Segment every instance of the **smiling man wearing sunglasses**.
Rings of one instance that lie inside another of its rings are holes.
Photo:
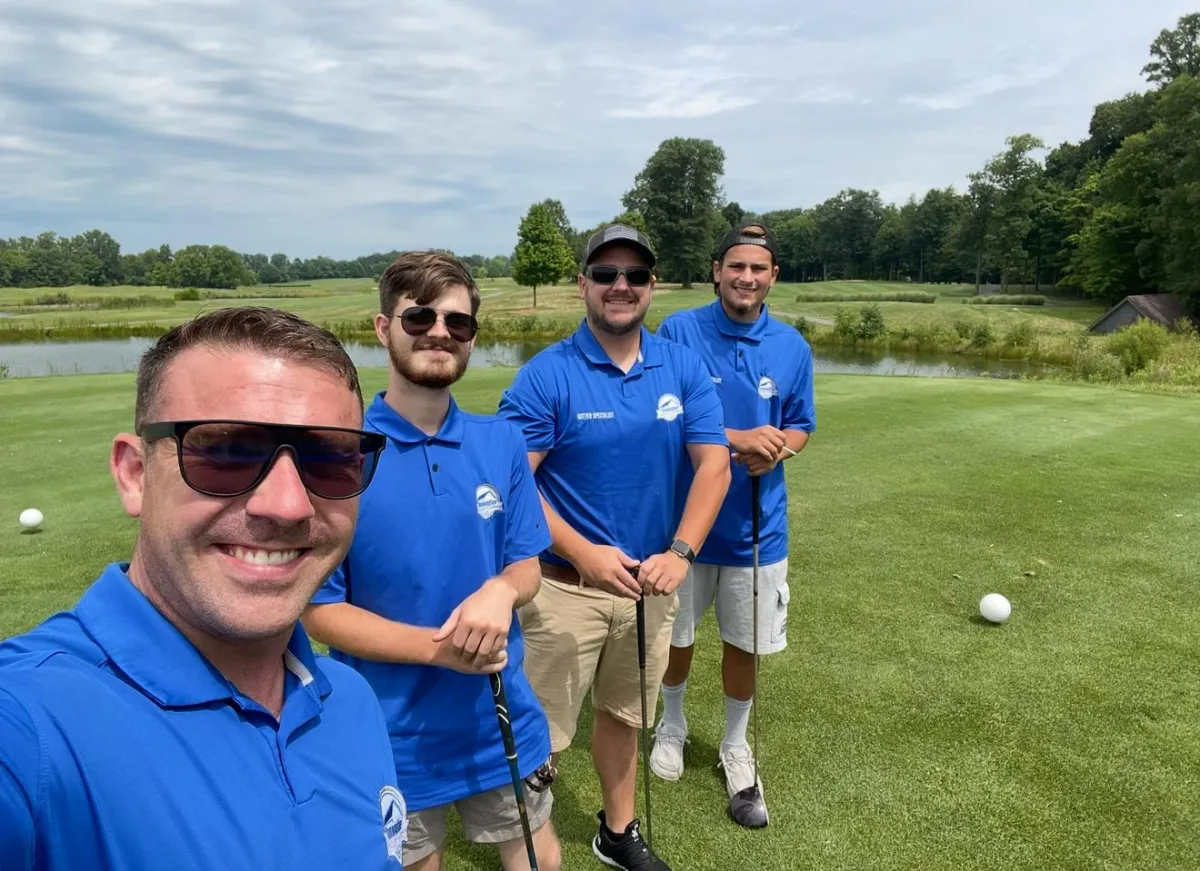
[[[537,555],[550,541],[520,430],[508,420],[461,411],[449,390],[467,368],[476,333],[479,291],[463,262],[440,252],[412,252],[400,256],[381,276],[376,331],[391,360],[387,386],[367,410],[367,427],[383,434],[389,442],[374,483],[364,497],[362,514],[348,558],[316,596],[305,621],[313,635],[328,643],[335,656],[364,674],[382,701],[393,742],[397,778],[411,813],[404,867],[417,871],[441,869],[449,812],[456,809],[469,840],[496,845],[505,871],[528,868],[522,823],[494,706],[489,674],[502,673],[535,849],[540,871],[558,871],[561,851],[550,821],[549,737],[544,713],[523,672],[523,637],[514,612],[535,594],[540,584]]]
[[[595,714],[590,748],[604,798],[592,852],[611,868],[670,871],[645,841],[635,812],[638,759],[638,729],[643,726],[637,612],[643,599],[646,690],[651,719],[667,660],[677,590],[716,516],[730,480],[727,442],[720,401],[701,358],[693,350],[655,337],[642,325],[653,291],[654,253],[645,235],[621,224],[599,230],[587,243],[578,284],[587,314],[574,335],[541,352],[521,369],[500,403],[500,413],[522,425],[554,541],[542,554],[542,589],[520,614],[528,645],[527,672],[548,713],[555,754],[571,745],[584,699],[590,691]],[[690,488],[683,474],[688,467],[695,471]]]
[[[133,429],[113,441],[109,466],[125,511],[139,521],[131,561],[108,565],[75,606],[0,644],[0,869],[398,868],[406,826],[404,799],[396,788],[384,716],[368,684],[352,670],[315,654],[298,619],[314,592],[341,560],[351,542],[360,494],[370,483],[384,440],[362,429],[363,403],[355,368],[335,336],[281,310],[227,307],[170,330],[143,356],[138,373]]]

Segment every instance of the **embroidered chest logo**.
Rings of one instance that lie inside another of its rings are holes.
[[[672,394],[666,393],[661,396],[657,403],[656,418],[668,421],[673,421],[684,413],[683,406],[679,398]]]
[[[489,484],[482,484],[477,487],[475,495],[476,509],[479,516],[485,520],[489,519],[497,513],[503,511],[503,503],[499,492]]]
[[[379,800],[385,841],[389,857],[393,858],[400,864],[403,860],[403,849],[408,833],[408,822],[405,802],[401,794],[396,788],[389,785],[381,788]]]
[[[769,376],[762,376],[759,381],[758,386],[758,394],[763,400],[768,400],[778,396],[778,389],[776,384]]]

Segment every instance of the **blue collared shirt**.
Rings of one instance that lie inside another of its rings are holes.
[[[398,869],[408,821],[402,795],[396,790],[382,711],[366,683],[348,668],[314,655],[302,626],[295,628],[286,653],[285,701],[279,721],[220,674],[126,577],[127,563],[109,565],[72,610],[55,614],[31,631],[0,643],[0,868],[104,871],[331,868]]]
[[[695,349],[703,358],[719,391],[729,429],[743,430],[765,425],[815,432],[816,420],[813,390],[813,363],[810,345],[796,329],[772,317],[765,305],[756,321],[744,325],[729,318],[718,299],[702,308],[670,314],[659,326],[658,336]],[[744,466],[734,462],[729,492],[696,562],[729,566],[751,566],[753,561],[752,543],[751,482]],[[789,553],[788,503],[783,462],[761,479],[760,536],[760,563],[769,564],[783,559]]]
[[[617,546],[633,559],[642,560],[668,549],[685,507],[687,491],[679,483],[693,469],[686,447],[691,444],[728,445],[721,404],[704,364],[696,351],[658,338],[642,327],[640,356],[626,375],[611,361],[584,319],[573,336],[544,349],[522,367],[501,400],[498,413],[520,424],[531,451],[548,451],[535,473],[541,494],[565,521],[591,543]],[[566,561],[546,549],[542,559],[562,565]]]
[[[389,442],[369,489],[363,494],[355,536],[346,560],[312,599],[317,604],[346,601],[391,620],[427,628],[439,628],[465,599],[512,563],[536,556],[551,540],[531,474],[524,440],[516,426],[498,417],[464,413],[451,398],[449,413],[435,436],[427,436],[388,405],[381,391],[366,411],[366,428],[386,434]],[[468,675],[444,667],[369,661],[331,650],[331,655],[362,673],[381,699],[392,741],[397,780],[412,812],[433,807],[512,783],[487,675]],[[515,614],[508,633],[508,661],[502,673],[522,776],[526,776],[549,758],[550,742],[545,713],[524,674],[524,638]]]

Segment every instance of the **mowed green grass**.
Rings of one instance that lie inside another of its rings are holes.
[[[717,641],[711,616],[703,628],[687,699],[692,734],[683,781],[652,784],[654,844],[678,871],[829,869],[1191,871],[1200,866],[1200,609],[1195,592],[1200,504],[1194,436],[1200,429],[1200,400],[1070,385],[819,375],[816,386],[820,430],[802,456],[787,463],[792,511],[790,648],[761,664],[760,744],[771,825],[754,833],[732,825],[716,761],[723,720]],[[136,528],[123,514],[105,466],[110,437],[132,418],[132,376],[76,376],[0,383],[0,637],[27,629],[56,609],[69,607],[106,562],[127,557]],[[565,754],[554,819],[565,842],[567,869],[599,868],[588,849],[600,797],[584,740]],[[465,407],[491,412],[512,371],[472,369],[456,393]],[[464,844],[455,826],[449,868],[497,869],[492,851]],[[993,590],[1013,600],[1013,619],[1005,626],[985,625],[976,615],[978,599]],[[44,532],[21,535],[16,515],[30,505],[46,512]],[[385,374],[367,370],[365,390],[381,389]]]
[[[378,293],[369,279],[333,279],[309,282],[307,287],[283,287],[284,292],[303,296],[270,296],[270,287],[244,288],[238,292],[257,295],[251,298],[181,301],[169,306],[128,309],[80,310],[19,306],[35,297],[62,292],[82,301],[101,296],[161,296],[165,301],[173,298],[174,289],[145,287],[0,289],[0,309],[15,313],[11,322],[51,327],[62,322],[100,324],[175,324],[215,308],[248,304],[261,304],[283,308],[321,324],[366,321],[378,310]],[[774,313],[791,318],[802,315],[829,324],[840,306],[859,308],[866,302],[796,302],[799,293],[878,294],[917,292],[938,294],[936,304],[883,301],[879,304],[888,325],[938,323],[950,328],[956,319],[987,320],[1000,330],[1020,321],[1031,320],[1038,333],[1058,334],[1079,331],[1105,311],[1104,306],[1073,298],[1051,297],[1046,306],[966,306],[961,300],[975,294],[973,285],[924,285],[894,282],[832,281],[777,284],[768,298]],[[582,318],[583,308],[574,281],[538,288],[536,308],[533,289],[517,286],[510,278],[480,281],[481,315],[500,318],[529,315],[557,319]],[[653,324],[673,311],[705,304],[714,298],[710,284],[698,284],[687,290],[671,284],[659,284],[647,317]]]

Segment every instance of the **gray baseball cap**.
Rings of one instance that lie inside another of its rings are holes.
[[[622,242],[630,244],[642,251],[648,259],[650,267],[656,263],[656,256],[650,243],[646,236],[634,228],[620,224],[613,224],[598,231],[589,238],[583,256],[581,266],[586,268],[597,250],[608,244],[616,242]]]

